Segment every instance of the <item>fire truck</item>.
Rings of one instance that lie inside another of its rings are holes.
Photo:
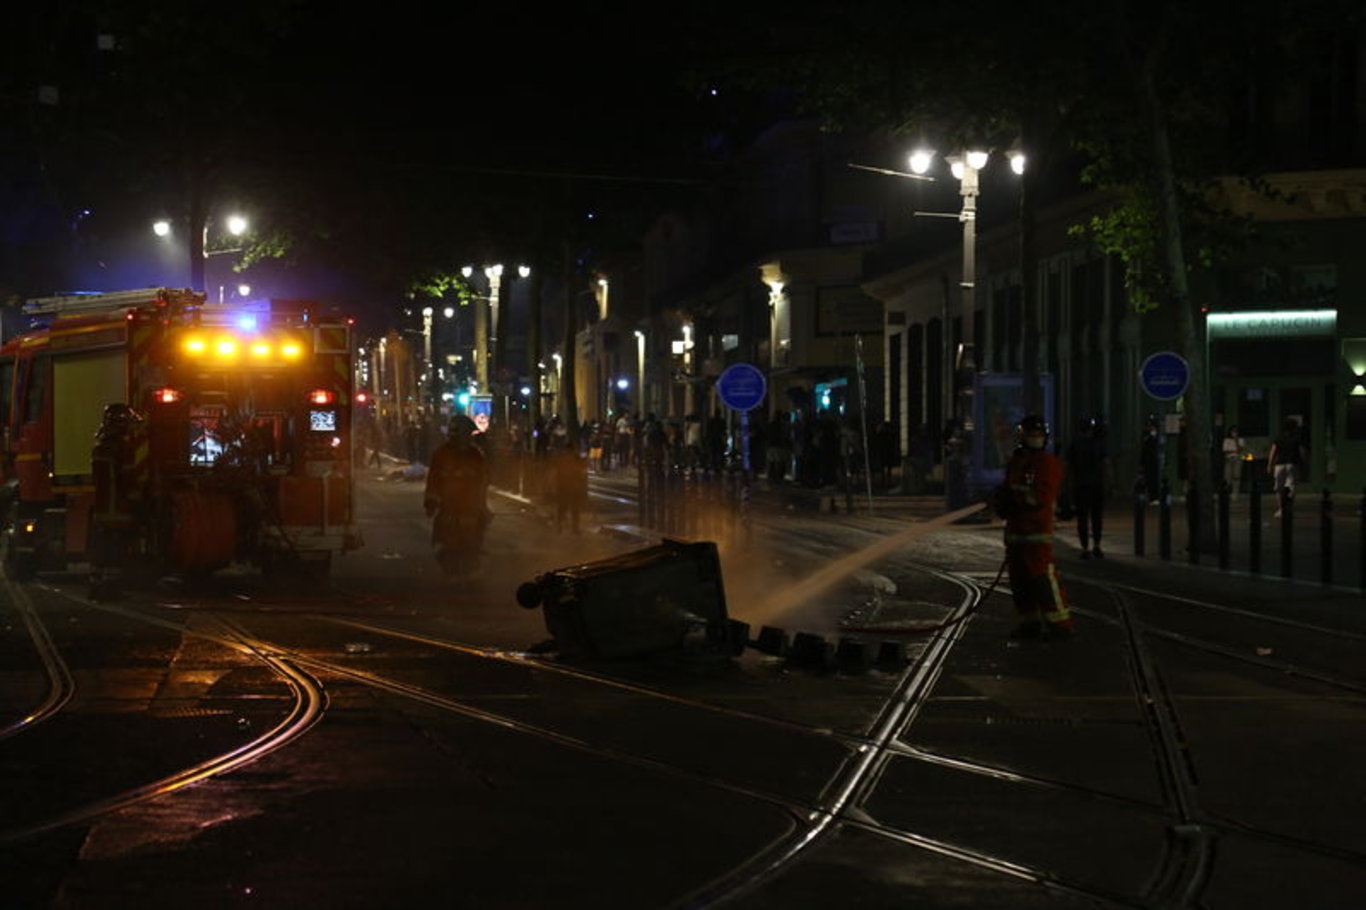
[[[233,565],[326,572],[334,555],[361,546],[355,523],[351,442],[352,329],[349,320],[328,315],[313,303],[280,300],[228,306],[207,303],[203,294],[173,288],[39,298],[25,305],[32,328],[0,345],[0,479],[6,518],[6,570],[15,579],[91,560],[100,488],[94,451],[108,406],[132,409],[116,499],[98,508],[118,512],[127,530],[123,559],[161,571],[202,576]]]

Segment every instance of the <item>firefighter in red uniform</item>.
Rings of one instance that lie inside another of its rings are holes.
[[[432,541],[437,551],[437,559],[446,575],[462,574],[476,568],[485,530],[491,517],[487,504],[488,473],[484,454],[474,440],[477,425],[466,415],[458,415],[452,421],[446,441],[433,452],[430,458],[423,503],[427,516],[433,518]]]
[[[136,510],[139,494],[133,476],[133,437],[141,418],[126,404],[118,403],[105,406],[92,455],[92,470],[94,477],[95,497],[92,514],[90,595],[94,599],[117,598],[120,594],[120,575],[131,550],[138,526]]]
[[[1005,482],[996,492],[996,512],[1006,519],[1005,536],[1007,567],[1020,622],[1012,634],[1014,638],[1071,638],[1072,621],[1054,559],[1052,542],[1055,509],[1063,478],[1061,459],[1046,450],[1049,434],[1047,423],[1038,415],[1028,415],[1017,426],[1017,446],[1006,468]]]

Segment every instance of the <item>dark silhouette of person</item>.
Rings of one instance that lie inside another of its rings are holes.
[[[431,453],[424,494],[424,506],[427,516],[433,519],[432,540],[437,552],[437,559],[446,574],[455,574],[476,567],[485,531],[491,518],[487,503],[489,476],[485,455],[474,440],[476,425],[468,416],[458,415],[452,420],[447,439]]]
[[[1078,435],[1068,447],[1066,458],[1067,475],[1071,483],[1077,524],[1077,531],[1083,558],[1103,558],[1102,543],[1105,495],[1108,478],[1108,455],[1104,438],[1099,429],[1099,421],[1094,417],[1081,417]]]

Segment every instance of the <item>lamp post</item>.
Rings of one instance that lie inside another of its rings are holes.
[[[424,364],[426,375],[426,392],[428,401],[423,404],[431,404],[432,393],[436,384],[436,368],[433,361],[432,352],[433,308],[428,306],[422,310],[423,322]]]
[[[562,407],[561,397],[562,393],[562,379],[563,357],[559,352],[551,354],[555,364],[555,388],[554,392],[555,410],[555,414],[558,416]]]
[[[980,149],[968,149],[957,155],[945,156],[952,173],[959,182],[960,210],[957,214],[918,211],[913,214],[943,217],[957,217],[962,226],[962,270],[960,289],[961,340],[955,352],[952,373],[954,396],[955,429],[947,443],[946,462],[946,498],[949,509],[963,508],[974,498],[975,471],[972,463],[974,422],[973,395],[978,366],[976,352],[976,308],[975,301],[977,204],[980,193],[979,173],[988,163],[990,153]],[[935,151],[921,148],[911,153],[909,162],[912,173],[921,177],[931,168]],[[1017,174],[1023,174],[1024,155],[1013,150],[1009,155],[1012,170]]]
[[[645,389],[645,360],[646,338],[645,333],[640,330],[635,330],[634,335],[636,339],[637,353],[637,391],[636,412],[642,415],[646,412]]]

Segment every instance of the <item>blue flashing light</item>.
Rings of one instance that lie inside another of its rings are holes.
[[[245,313],[239,315],[236,319],[235,323],[238,329],[244,332],[253,333],[257,331],[258,325],[256,314],[251,313]]]

